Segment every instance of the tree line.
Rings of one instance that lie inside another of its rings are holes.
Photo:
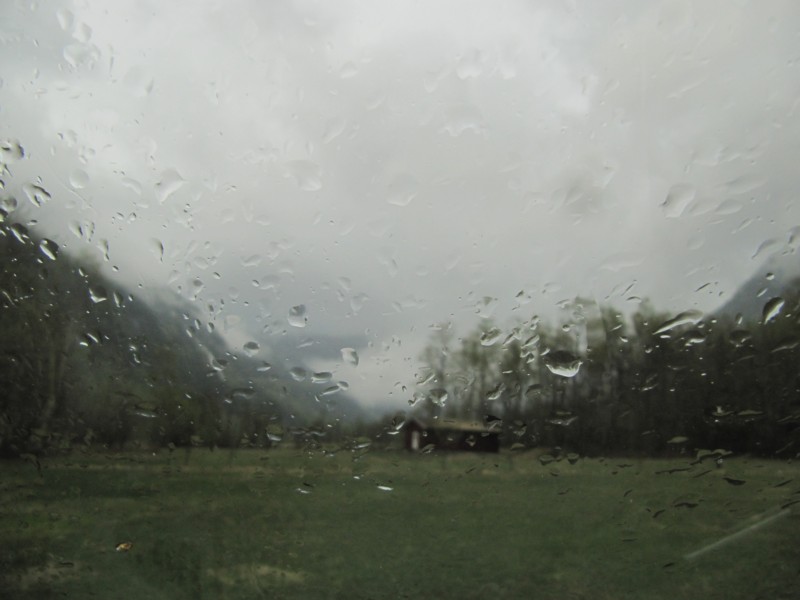
[[[628,317],[613,308],[580,297],[564,306],[562,322],[548,323],[536,317],[504,329],[486,320],[466,336],[458,337],[448,323],[436,328],[422,355],[414,413],[421,420],[484,421],[510,447],[546,446],[589,455],[614,454],[656,455],[717,449],[777,456],[796,456],[800,446],[800,281],[794,281],[780,298],[766,298],[760,319],[725,314],[705,316],[691,310],[673,316],[657,309],[646,300]]]
[[[245,369],[229,368],[222,377],[223,363],[237,361],[219,336],[203,327],[190,303],[178,301],[151,306],[101,274],[100,259],[86,254],[77,258],[61,250],[55,242],[34,236],[23,224],[6,221],[0,224],[0,331],[0,379],[4,388],[0,398],[0,455],[8,456],[98,444],[111,448],[143,446],[237,446],[241,444],[270,444],[284,429],[285,412],[280,400],[281,386],[247,378]]]

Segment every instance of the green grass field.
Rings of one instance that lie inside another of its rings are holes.
[[[542,466],[535,453],[410,455],[402,452],[313,453],[282,449],[267,451],[162,451],[156,455],[87,453],[42,460],[41,474],[30,461],[0,462],[0,594],[10,598],[422,598],[614,598],[797,598],[800,594],[800,501],[800,469],[794,464],[743,458],[728,459],[721,470],[712,463],[690,465],[688,460],[582,459],[573,465],[565,460]],[[132,542],[130,551],[115,551],[119,542]]]

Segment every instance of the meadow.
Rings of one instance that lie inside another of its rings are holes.
[[[693,464],[692,456],[669,459],[584,458],[543,463],[537,452],[407,454],[401,451],[277,449],[268,450],[207,450],[116,453],[85,451],[39,461],[0,461],[0,596],[17,599],[140,597],[158,599],[239,598],[539,598],[543,599],[796,598],[800,593],[800,471],[792,462],[732,456],[719,467],[711,460]]]

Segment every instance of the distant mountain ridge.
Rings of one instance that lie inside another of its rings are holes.
[[[4,381],[4,394],[0,401],[0,454],[17,455],[24,449],[37,450],[81,441],[121,446],[129,441],[163,444],[221,444],[262,443],[268,427],[293,430],[311,427],[334,428],[371,417],[348,393],[346,384],[335,381],[332,374],[306,372],[294,342],[281,337],[271,349],[275,364],[268,365],[254,352],[259,346],[235,348],[208,323],[199,304],[160,288],[132,290],[124,284],[110,279],[91,256],[72,256],[54,242],[38,237],[17,222],[0,223],[0,251],[5,267],[0,273],[0,373]],[[295,358],[288,362],[281,356],[282,349]]]
[[[366,411],[343,389],[334,392],[330,389],[337,383],[334,378],[328,384],[311,383],[312,372],[308,369],[307,376],[299,380],[298,372],[287,367],[284,360],[272,360],[267,367],[262,357],[250,356],[240,348],[232,348],[220,334],[203,326],[200,312],[195,304],[177,295],[173,296],[165,289],[147,295],[146,304],[162,329],[171,331],[169,337],[180,340],[180,345],[187,345],[186,352],[194,355],[196,360],[201,357],[203,362],[195,367],[203,370],[206,378],[213,378],[228,402],[256,403],[267,400],[283,415],[282,419],[300,427],[317,420],[324,414],[326,420],[338,419],[344,422],[352,422],[366,416]],[[291,364],[302,369],[302,354],[283,339],[270,348],[274,354],[286,355],[280,358],[292,358]]]
[[[800,257],[792,248],[769,257],[753,276],[743,283],[729,299],[714,312],[718,315],[726,315],[733,317],[740,315],[747,321],[757,321],[761,319],[764,307],[772,298],[781,297],[790,292],[800,290]]]

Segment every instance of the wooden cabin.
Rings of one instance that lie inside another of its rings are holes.
[[[427,423],[413,417],[404,424],[405,445],[406,449],[413,452],[436,450],[453,450],[483,452],[491,452],[495,453],[499,451],[499,432],[480,422],[448,419],[437,420]]]

